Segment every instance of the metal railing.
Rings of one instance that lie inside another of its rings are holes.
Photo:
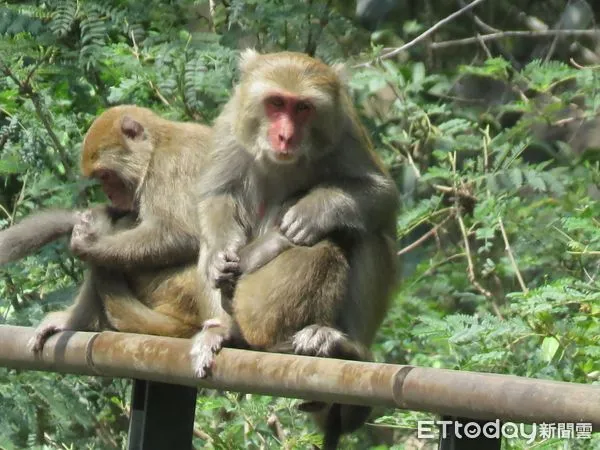
[[[393,407],[473,419],[498,419],[511,422],[590,423],[595,430],[600,429],[600,386],[541,380],[512,376],[386,364],[349,361],[229,349],[223,349],[218,356],[210,378],[202,381],[193,376],[189,355],[191,340],[112,332],[63,332],[49,339],[41,354],[35,355],[26,348],[33,333],[33,328],[0,325],[0,366],[17,369],[38,370],[85,375],[132,378],[160,383],[156,384],[142,382],[134,388],[134,405],[130,430],[130,448],[162,448],[154,445],[143,445],[141,439],[152,421],[150,400],[153,395],[175,401],[162,384],[175,385],[172,389],[182,389],[180,398],[189,397],[177,410],[191,411],[192,425],[196,387],[211,388],[269,395],[356,404]],[[136,395],[142,412],[139,421],[135,423]],[[165,409],[159,405],[155,414],[165,413]],[[176,449],[171,439],[168,448]],[[188,432],[191,443],[191,428]]]

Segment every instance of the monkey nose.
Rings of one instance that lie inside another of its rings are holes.
[[[289,135],[279,134],[278,137],[279,142],[279,146],[281,150],[285,150],[292,146],[293,140],[293,135]]]
[[[279,134],[279,142],[282,144],[290,144],[293,136],[290,135],[289,137],[285,135],[281,134]]]

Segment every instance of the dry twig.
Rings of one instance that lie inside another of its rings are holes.
[[[498,221],[503,239],[505,244],[505,250],[507,253],[514,271],[515,271],[518,281],[523,292],[526,294],[528,293],[528,289],[524,281],[520,272],[516,261],[508,240],[508,239],[503,223],[502,218],[499,218]]]
[[[435,226],[430,230],[424,234],[419,238],[407,246],[397,252],[398,256],[402,255],[412,250],[437,233],[437,232],[446,222],[452,218],[452,214],[451,214],[441,222]]]
[[[166,106],[171,106],[169,102],[162,94],[156,85],[151,80],[147,80],[150,87],[155,93],[161,102]],[[136,42],[134,32],[130,31],[130,36],[132,40],[133,48],[132,52],[135,57],[141,66],[141,61],[140,57],[139,48]]]
[[[273,413],[267,418],[267,425],[271,431],[272,431],[276,438],[280,441],[282,448],[287,448],[286,445],[287,436],[285,431],[281,423],[276,415]]]
[[[504,31],[493,33],[485,34],[473,37],[431,43],[429,47],[435,50],[442,49],[454,46],[474,44],[491,40],[495,40],[513,37],[523,37],[536,38],[560,36],[564,37],[569,36],[590,36],[588,37],[600,36],[600,30],[595,29],[593,30],[556,30],[534,31],[517,30],[511,31]]]
[[[474,1],[439,21],[424,32],[409,42],[382,55],[376,58],[376,60],[381,60],[391,58],[421,42],[441,28],[449,23],[464,13],[486,0],[474,0]],[[366,67],[370,66],[373,61],[356,65],[355,68]]]

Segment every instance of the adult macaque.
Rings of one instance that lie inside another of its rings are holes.
[[[220,303],[211,303],[198,286],[196,263],[199,244],[195,229],[197,208],[192,188],[204,163],[211,132],[209,127],[197,124],[173,122],[161,118],[147,109],[131,106],[119,106],[107,110],[94,121],[84,140],[81,164],[83,175],[98,179],[112,204],[112,208],[100,208],[84,213],[64,211],[43,213],[30,219],[0,234],[0,263],[22,256],[72,229],[71,249],[88,262],[89,269],[75,304],[65,311],[50,314],[38,328],[33,348],[40,349],[48,335],[63,330],[94,330],[109,326],[124,331],[175,336],[191,336],[202,322],[220,311]]]
[[[196,373],[205,377],[220,347],[238,334],[253,348],[271,348],[289,340],[295,353],[334,357],[341,343],[356,342],[369,347],[386,311],[395,276],[395,222],[399,201],[396,187],[374,153],[336,70],[306,55],[291,53],[262,55],[247,50],[241,58],[241,82],[214,125],[210,159],[200,181],[200,230],[201,242],[199,273],[202,282],[215,287],[208,293],[218,302],[223,286],[232,296],[233,319],[224,313],[208,322],[194,340],[192,351]],[[293,245],[263,267],[240,277],[234,290],[228,288],[241,274],[240,250],[274,227]],[[341,432],[350,431],[356,424],[343,408],[357,408],[339,404],[326,415],[326,448],[335,448]]]

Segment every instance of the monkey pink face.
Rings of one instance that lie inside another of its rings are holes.
[[[267,96],[264,102],[265,111],[268,119],[268,139],[272,152],[273,159],[277,162],[293,162],[300,156],[299,152],[303,138],[303,134],[314,114],[314,106],[307,100],[291,95],[276,93]]]
[[[99,169],[94,172],[94,177],[100,181],[103,190],[105,194],[109,199],[114,207],[120,210],[127,211],[131,211],[133,208],[133,196],[130,191],[130,190],[120,177],[113,171],[108,169]]]

